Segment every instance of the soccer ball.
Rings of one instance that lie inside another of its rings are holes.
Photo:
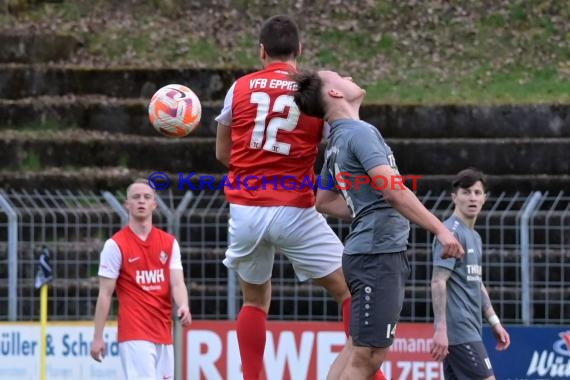
[[[185,86],[177,84],[170,84],[160,88],[152,97],[148,109],[150,121],[154,128],[163,135],[171,137],[183,137],[189,134],[198,126],[201,116],[201,104],[199,99],[195,93],[189,88]]]

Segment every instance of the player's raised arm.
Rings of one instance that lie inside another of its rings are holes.
[[[389,179],[393,179],[398,174],[388,165],[381,165],[373,168],[368,171],[369,176],[377,181],[377,188],[384,188],[382,192],[387,202],[388,202],[406,218],[436,235],[443,248],[442,253],[442,258],[452,257],[461,258],[465,253],[463,248],[459,242],[454,238],[452,234],[435,215],[433,215],[405,185],[397,186],[385,186],[384,180]]]

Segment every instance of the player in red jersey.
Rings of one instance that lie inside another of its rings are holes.
[[[229,168],[228,180],[225,186],[226,198],[230,204],[229,243],[224,264],[237,272],[244,300],[237,319],[237,335],[245,380],[258,380],[262,370],[266,335],[266,321],[271,299],[271,277],[275,253],[277,249],[290,260],[300,281],[311,280],[327,289],[330,294],[342,307],[345,333],[349,324],[350,296],[341,267],[343,246],[322,215],[315,210],[314,183],[314,166],[318,152],[318,145],[323,138],[324,122],[320,119],[301,114],[293,99],[294,84],[288,75],[296,70],[296,59],[301,51],[298,27],[290,17],[278,15],[267,19],[261,27],[259,52],[264,68],[240,78],[228,90],[221,113],[216,119],[218,123],[216,147],[216,158]],[[336,359],[329,373],[329,379],[336,379],[345,364]],[[380,371],[375,379],[384,379]]]
[[[137,180],[128,187],[126,205],[129,215],[129,224],[105,242],[100,258],[99,275],[100,282],[95,314],[95,329],[91,349],[91,356],[99,362],[106,355],[103,334],[104,326],[109,313],[113,293],[116,289],[119,306],[118,313],[118,338],[120,355],[126,379],[174,379],[174,360],[172,334],[172,298],[177,306],[176,314],[183,326],[192,322],[188,304],[188,294],[184,279],[179,246],[175,237],[157,228],[152,225],[152,214],[156,207],[154,190],[149,186],[146,179]]]

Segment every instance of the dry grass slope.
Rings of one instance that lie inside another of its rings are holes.
[[[285,13],[296,17],[302,29],[305,49],[303,63],[305,67],[330,67],[349,74],[368,86],[370,101],[398,103],[570,103],[570,4],[556,0],[531,0],[429,1],[407,0],[376,1],[272,0],[126,0],[62,0],[58,1],[4,0],[4,12],[0,14],[0,33],[48,32],[72,34],[83,41],[84,48],[67,63],[102,66],[235,67],[255,67],[257,63],[256,34],[261,21],[272,14]]]

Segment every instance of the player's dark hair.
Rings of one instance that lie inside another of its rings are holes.
[[[325,108],[322,94],[323,82],[317,72],[305,71],[302,71],[289,75],[297,84],[297,88],[294,94],[294,100],[301,112],[309,116],[317,117],[322,119],[325,115]]]
[[[458,189],[461,188],[466,189],[474,185],[478,180],[482,183],[484,192],[487,190],[487,178],[483,172],[473,167],[469,167],[458,172],[452,182],[452,192],[457,193]]]
[[[300,41],[299,32],[297,25],[290,17],[283,15],[277,15],[268,19],[262,24],[260,32],[259,41],[263,46],[267,54],[272,58],[276,58],[287,59],[292,57],[295,58],[300,54],[299,45]]]

